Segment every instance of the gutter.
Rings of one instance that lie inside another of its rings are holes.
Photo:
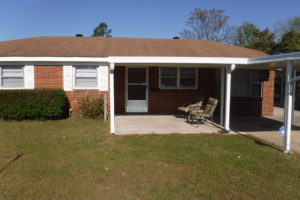
[[[300,60],[300,52],[291,53],[276,55],[254,58],[245,58],[223,57],[162,57],[128,56],[121,56],[99,57],[20,57],[0,57],[0,62],[5,63],[9,63],[13,62],[20,63],[18,62],[35,63],[90,63],[104,63],[127,64],[217,64],[228,65],[235,64],[239,65],[258,64],[277,62],[283,62],[296,60]]]

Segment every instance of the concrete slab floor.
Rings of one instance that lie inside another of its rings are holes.
[[[231,117],[231,130],[244,134],[256,137],[277,145],[283,148],[283,138],[279,134],[279,130],[282,125],[283,127],[283,123],[284,113],[283,108],[274,107],[274,113],[272,117]],[[295,111],[294,116],[294,123],[292,128],[291,141],[291,152],[295,152],[300,154],[300,111]]]
[[[188,134],[211,133],[219,133],[224,131],[213,124],[207,123],[196,125],[197,124],[192,125],[186,122],[186,121],[183,117],[179,117],[172,115],[117,115],[115,118],[115,129],[116,135],[129,134],[169,134],[174,133],[185,134],[190,133]]]
[[[223,129],[216,124],[212,124],[208,123],[196,125],[192,125],[186,122],[184,118],[171,115],[117,115],[115,118],[115,125],[116,135],[133,134],[169,134],[174,133],[185,134],[218,133],[222,133]],[[233,133],[239,133],[256,137],[277,145],[282,148],[283,144],[283,138],[279,134],[279,129],[283,124],[283,108],[274,107],[274,115],[271,117],[231,117],[231,122],[230,126]],[[300,154],[300,111],[295,111],[294,123],[292,128],[291,143],[291,149],[292,151]],[[218,119],[215,120],[218,124]]]

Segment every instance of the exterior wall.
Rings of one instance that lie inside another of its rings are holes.
[[[159,67],[149,67],[149,91],[148,100],[149,102],[148,107],[149,113],[154,114],[162,114],[160,113],[171,114],[177,111],[177,107],[183,104],[188,102],[193,103],[198,100],[202,97],[211,96],[214,94],[214,79],[210,79],[212,75],[214,77],[214,69],[198,69],[198,82],[197,89],[175,90],[177,89],[159,89]],[[115,72],[115,111],[120,114],[125,112],[125,67],[116,67]]]
[[[63,88],[63,66],[36,66],[34,67],[35,81],[35,88]]]
[[[185,103],[194,103],[202,97],[206,99],[209,97],[215,97],[215,69],[198,68],[198,80],[197,89],[193,90],[159,89],[159,67],[149,67],[149,104],[148,102],[149,113],[158,114],[162,113],[167,114],[172,114],[177,113],[177,107]],[[262,97],[231,97],[231,114],[237,116],[242,115],[255,116],[269,116],[273,115],[274,79],[275,71],[265,71],[264,73],[263,92]],[[116,67],[115,72],[115,109],[116,113],[125,113],[125,67]],[[219,113],[219,105],[216,112]]]
[[[263,115],[262,110],[262,98],[260,97],[232,97],[231,100],[231,114],[235,116],[259,116]]]
[[[274,81],[275,75],[274,71],[270,71],[266,70],[263,73],[263,84],[262,97],[232,97],[231,100],[231,114],[235,116],[272,116],[273,114],[274,98]],[[217,112],[219,112],[219,105],[217,108]]]
[[[63,89],[63,66],[35,66],[34,69],[34,76],[35,88],[59,88]],[[109,92],[107,91],[101,91],[94,89],[96,90],[80,90],[66,91],[66,94],[70,104],[71,109],[74,111],[78,111],[79,107],[78,100],[83,97],[87,95],[91,96],[93,98],[99,97],[103,97],[105,92],[106,93],[108,94],[108,110],[109,108]]]
[[[263,83],[264,85],[263,90],[262,109],[262,115],[265,116],[271,116],[273,115],[274,99],[275,81],[275,71],[265,71],[264,78],[265,79]]]
[[[203,69],[201,68],[197,70],[198,74],[198,80],[197,89],[186,89],[182,90],[174,89],[159,89],[159,67],[150,67],[149,70],[149,113],[167,113],[169,114],[177,112],[177,107],[178,107],[185,103],[193,103],[201,99],[201,97],[205,97],[214,96],[214,85],[215,81],[214,77],[214,69]]]
[[[70,106],[73,111],[77,111],[79,110],[79,106],[78,101],[79,100],[83,97],[88,95],[89,97],[94,98],[103,98],[105,93],[109,93],[107,92],[101,92],[98,90],[75,90],[73,91],[67,91],[66,94],[70,104]],[[108,105],[108,110],[109,108],[109,104]],[[109,98],[108,101],[109,102]]]
[[[198,74],[198,80],[197,89],[175,90],[177,89],[159,89],[159,67],[149,67],[149,113],[158,114],[162,113],[167,114],[177,113],[177,107],[185,103],[193,103],[197,101],[202,97],[206,98],[215,96],[215,69],[208,69],[200,68],[197,70]],[[275,75],[274,71],[265,71],[264,75],[263,90],[263,97],[232,97],[231,104],[231,111],[232,115],[256,115],[271,116],[273,115],[274,93],[274,79]],[[63,66],[34,66],[35,82],[35,88],[63,88]],[[118,67],[115,68],[115,113],[125,113],[125,67]],[[78,100],[86,95],[93,97],[102,97],[106,92],[108,95],[108,110],[109,108],[109,91],[89,90],[74,90],[72,91],[67,91],[66,94],[69,100],[72,110],[76,111],[79,109]],[[219,109],[217,108],[217,113]]]
[[[263,73],[263,84],[262,97],[232,97],[231,100],[231,114],[235,116],[271,116],[273,115],[274,97],[274,90],[275,72],[266,70]]]

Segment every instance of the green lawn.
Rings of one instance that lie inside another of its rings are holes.
[[[300,199],[300,156],[296,154],[290,155],[283,154],[276,148],[243,136],[215,134],[209,135],[172,135],[156,136],[158,135],[111,137],[108,132],[108,123],[104,123],[98,120],[82,120],[74,118],[64,120],[54,121],[34,121],[8,122],[0,121],[0,199],[68,199],[72,200],[81,199],[186,199]],[[4,167],[19,154],[23,155],[5,168]]]

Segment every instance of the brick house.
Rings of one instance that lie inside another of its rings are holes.
[[[273,114],[274,85],[274,68],[270,64],[256,62],[252,64],[249,60],[267,56],[264,52],[208,41],[168,39],[117,38],[89,37],[37,37],[28,39],[0,42],[0,89],[61,88],[65,90],[71,107],[74,111],[78,110],[78,100],[85,95],[99,96],[108,93],[111,116],[111,132],[114,133],[114,114],[133,113],[173,114],[177,112],[177,107],[188,102],[194,102],[201,98],[215,97],[221,99],[217,112],[221,115],[225,129],[229,130],[229,111],[234,115],[250,115],[269,116]]]

